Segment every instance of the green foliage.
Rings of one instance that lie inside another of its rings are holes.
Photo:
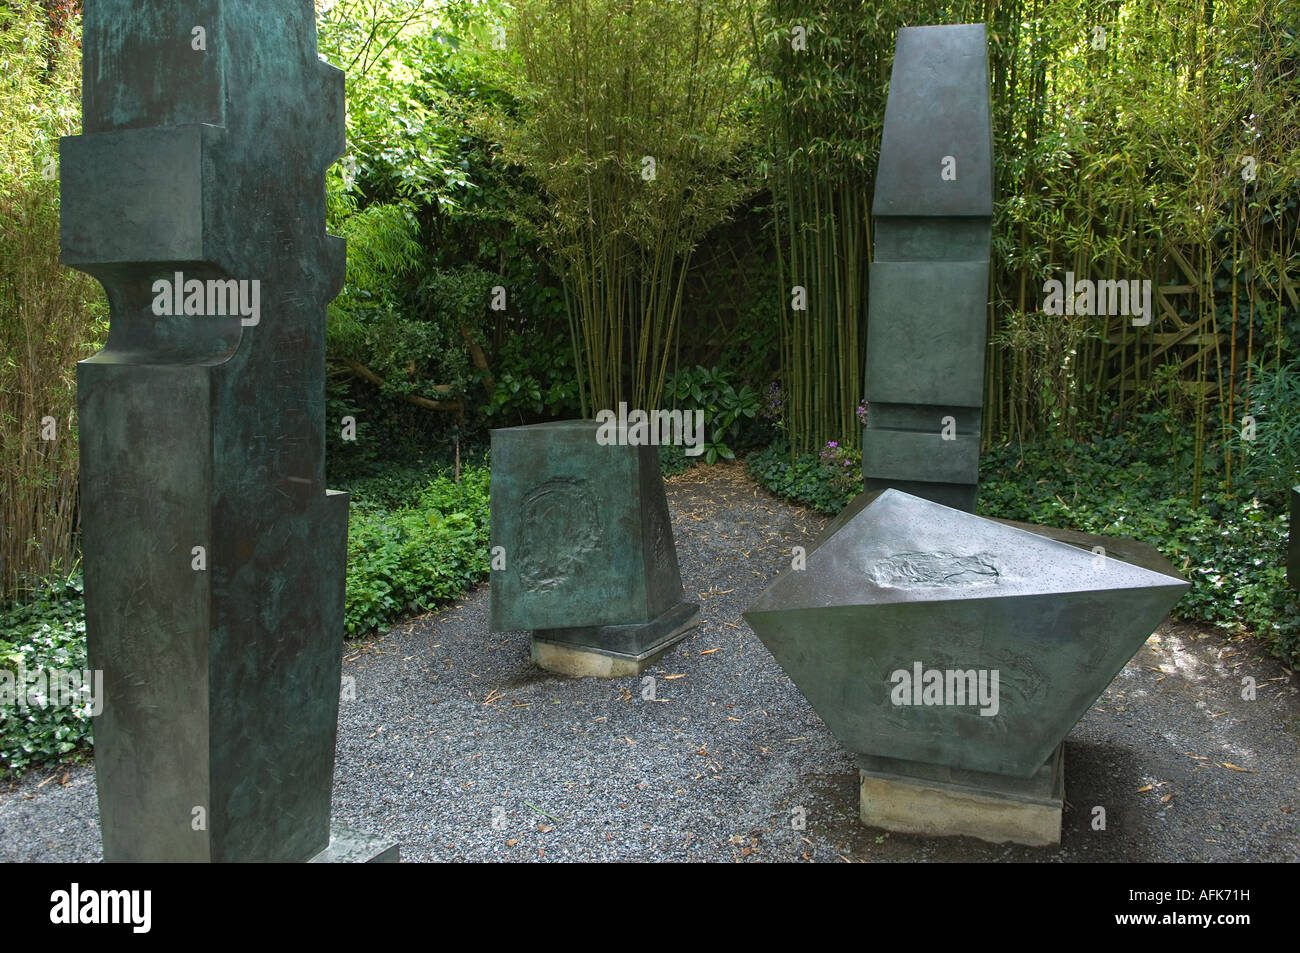
[[[661,474],[665,479],[686,472],[702,460],[701,456],[688,456],[685,452],[686,447],[670,444],[658,446]]]
[[[1131,432],[1079,442],[1067,440],[1049,447],[1000,447],[982,460],[981,512],[1108,535],[1132,536],[1157,546],[1194,585],[1175,611],[1184,617],[1221,624],[1236,631],[1255,630],[1287,652],[1293,626],[1282,587],[1285,519],[1278,513],[1271,515],[1259,500],[1236,498],[1218,491],[1205,494],[1198,500],[1174,490],[1189,485],[1188,470],[1194,435],[1168,411],[1145,415]],[[1211,472],[1217,472],[1217,459],[1208,459]]]
[[[502,426],[519,425],[543,419],[559,419],[580,416],[581,410],[572,350],[566,337],[531,339],[516,335],[510,337],[498,352],[494,364],[494,391],[484,410]]]
[[[416,225],[409,211],[391,206],[375,206],[344,221],[350,242],[349,281],[355,272],[359,277],[332,306],[328,341],[330,357],[354,367],[359,364],[382,381],[381,392],[391,396],[415,395],[428,400],[446,401],[464,397],[484,372],[471,366],[469,342],[484,343],[483,325],[491,290],[500,279],[475,266],[428,269],[417,285],[406,293],[396,286],[401,276],[415,269],[420,247],[415,240]]]
[[[426,373],[440,384],[450,388],[448,394],[463,395],[471,382],[478,383],[483,372],[472,367],[467,348],[471,340],[481,346],[485,343],[484,318],[487,313],[493,288],[499,285],[498,277],[474,265],[466,265],[451,269],[432,268],[416,289],[412,307],[422,326],[427,329],[425,348],[422,352]]]
[[[697,366],[693,369],[679,370],[670,378],[666,394],[674,409],[681,409],[685,414],[703,410],[704,430],[703,460],[711,465],[719,459],[735,459],[735,449],[753,445],[757,419],[762,406],[759,396],[747,383],[736,388],[733,374],[719,368],[709,369]]]
[[[777,371],[781,329],[780,317],[771,302],[785,298],[777,284],[777,272],[760,261],[755,263],[758,274],[744,275],[727,273],[712,275],[710,280],[716,284],[747,281],[753,286],[738,312],[734,328],[727,329],[717,366],[731,371],[737,380],[763,384],[773,379]]]
[[[761,160],[772,190],[772,228],[780,293],[768,303],[780,321],[781,384],[786,392],[785,421],[793,452],[804,453],[834,439],[856,448],[859,440],[852,413],[862,393],[863,331],[866,327],[867,271],[871,256],[869,196],[878,153],[886,90],[884,70],[896,27],[914,13],[902,6],[803,0],[771,0],[756,22],[754,55],[765,73],[761,114],[766,133],[766,146]],[[805,300],[798,311],[793,307],[792,288],[804,288]],[[796,48],[794,27],[802,28],[804,49]],[[964,22],[940,17],[922,22]]]
[[[440,470],[421,465],[393,465],[389,464],[374,473],[349,481],[347,485],[352,511],[379,511],[383,512],[402,510],[417,504],[435,477],[447,475]]]
[[[852,497],[863,487],[863,479],[860,450],[844,446],[839,441],[830,441],[819,451],[818,458],[826,474],[831,487]]]
[[[692,251],[699,239],[753,189],[752,177],[739,157],[748,134],[743,108],[748,82],[744,57],[746,26],[743,0],[700,0],[694,3],[628,3],[624,0],[591,0],[581,3],[526,0],[517,3],[496,68],[520,109],[486,109],[475,124],[481,135],[501,142],[503,156],[538,182],[544,199],[529,207],[543,242],[564,270],[586,408],[609,409],[624,400],[639,408],[658,407],[681,314],[681,289]]]
[[[982,458],[979,509],[982,515],[1003,517],[1100,534],[1132,537],[1156,546],[1193,585],[1173,612],[1180,618],[1217,624],[1236,632],[1254,632],[1264,639],[1284,661],[1300,659],[1300,607],[1284,582],[1288,516],[1280,506],[1267,506],[1258,498],[1237,498],[1217,490],[1204,493],[1199,501],[1170,491],[1179,482],[1168,456],[1170,444],[1161,415],[1152,415],[1130,433],[1049,447],[1003,445]],[[1192,439],[1184,432],[1175,442]]]
[[[753,479],[772,492],[793,502],[808,506],[821,513],[831,515],[840,512],[861,490],[860,457],[852,450],[843,450],[844,458],[850,460],[850,468],[842,467],[842,460],[828,464],[820,452],[808,452],[792,455],[788,441],[781,437],[768,447],[748,456],[746,460],[747,471]]]
[[[336,227],[348,243],[347,277],[343,290],[330,304],[327,337],[328,352],[332,358],[357,361],[370,367],[384,377],[403,366],[408,353],[419,349],[421,334],[418,325],[413,330],[402,314],[399,280],[414,269],[419,257],[418,228],[411,208],[403,205],[377,204],[344,217]]]
[[[347,240],[348,260],[346,284],[331,306],[345,310],[358,309],[384,302],[394,303],[398,300],[393,291],[394,281],[410,273],[418,263],[421,250],[414,207],[406,203],[396,204],[379,203],[344,216],[338,224],[339,235]]]
[[[1146,0],[1118,5],[1083,28],[1076,6],[1049,4],[1001,3],[991,24],[995,140],[999,187],[994,243],[995,285],[990,378],[996,399],[986,406],[986,435],[995,439],[1063,430],[1076,439],[1091,427],[1106,400],[1140,390],[1160,364],[1169,364],[1188,399],[1188,416],[1200,434],[1219,410],[1221,440],[1237,425],[1230,399],[1216,407],[1211,394],[1229,395],[1242,358],[1211,335],[1239,338],[1248,357],[1251,345],[1252,306],[1283,299],[1284,272],[1295,274],[1297,228],[1292,206],[1300,167],[1300,73],[1296,72],[1297,38],[1287,0],[1203,2],[1199,0]],[[1137,277],[1185,287],[1156,310],[1148,329],[1132,329],[1124,317],[1065,315],[1044,321],[1040,309],[1042,283],[1068,270],[1087,277]],[[1281,345],[1282,320],[1253,338],[1255,353]],[[1204,438],[1195,444],[1190,492],[1199,494]],[[1165,333],[1180,331],[1184,343],[1168,348]],[[1259,167],[1253,179],[1243,175],[1245,156]],[[1142,49],[1142,65],[1131,57]]]
[[[446,473],[428,481],[406,504],[384,508],[403,493],[400,477],[388,484],[373,483],[359,488],[360,505],[353,510],[349,535],[346,628],[351,637],[386,627],[406,613],[430,610],[462,593],[487,575],[489,559],[489,469],[482,465],[463,468],[459,485]],[[365,502],[365,493],[372,493],[371,502]]]
[[[61,35],[52,34],[47,14],[39,3],[24,2],[7,6],[0,20],[0,117],[5,123],[4,136],[0,137],[0,201],[11,200],[42,181],[57,195],[57,180],[52,176],[46,179],[47,160],[52,160],[57,168],[59,137],[78,131],[80,115],[78,93],[80,36],[78,23]]]
[[[445,78],[448,68],[462,60],[462,37],[501,4],[492,2],[456,3],[425,0],[336,0],[318,19],[318,45],[323,58],[346,73],[348,151],[359,188],[373,200],[386,203],[404,200],[420,207],[456,202],[470,186],[455,146],[462,131],[449,104]],[[341,177],[345,169],[340,165],[333,175]]]
[[[329,354],[335,367],[349,367],[357,377],[345,401],[392,420],[380,422],[373,432],[386,454],[393,442],[454,438],[466,416],[455,412],[458,400],[471,421],[485,390],[472,386],[490,372],[471,365],[470,340],[490,357],[507,321],[525,320],[517,310],[485,322],[489,288],[499,284],[509,289],[512,305],[528,307],[539,299],[537,269],[526,252],[528,231],[520,228],[515,192],[498,180],[502,173],[489,145],[469,134],[464,122],[466,112],[484,103],[508,104],[481,64],[506,5],[490,0],[338,0],[321,16],[321,55],[348,73],[348,155],[327,177],[332,229],[348,239],[348,284],[330,309]],[[418,412],[400,398],[426,402]]]
[[[0,609],[0,669],[17,675],[21,669],[27,673],[29,687],[38,679],[47,679],[49,670],[84,672],[87,668],[81,580],[76,575],[66,580],[53,580],[34,592],[29,600]],[[0,704],[0,777],[20,775],[30,766],[65,758],[92,741],[92,724],[89,706],[29,706],[24,709],[13,703]]]
[[[106,331],[104,295],[95,280],[60,265],[58,137],[78,132],[79,25],[73,22],[64,34],[51,34],[46,6],[26,1],[0,10],[0,223],[0,600],[18,594],[47,576],[67,571],[76,564],[77,451],[75,363],[98,350]]]
[[[1275,508],[1284,505],[1290,488],[1300,483],[1300,361],[1291,364],[1266,367],[1254,366],[1251,370],[1253,381],[1248,397],[1247,406],[1255,420],[1255,434],[1252,440],[1242,439],[1240,430],[1236,435],[1242,455],[1241,482]]]
[[[354,399],[352,389],[340,377],[331,377],[326,380],[326,423],[325,428],[327,481],[332,487],[341,483],[352,484],[355,479],[376,469],[382,459],[391,457],[383,443],[371,413]],[[355,423],[355,440],[343,440],[343,420],[350,417]]]

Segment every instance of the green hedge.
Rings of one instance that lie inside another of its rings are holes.
[[[11,606],[0,614],[0,669],[13,673],[24,671],[32,677],[49,670],[84,671],[87,667],[84,614],[80,580],[75,579],[51,586],[27,603]],[[7,701],[0,705],[0,776],[22,774],[29,766],[63,757],[91,740],[90,712],[82,708],[66,707],[23,707]]]
[[[350,521],[346,619],[347,635],[356,636],[387,627],[406,613],[431,610],[440,603],[455,598],[486,576],[489,564],[489,469],[485,465],[463,467],[459,484],[448,474],[440,475],[407,497],[401,473],[361,482],[354,489],[356,500]],[[394,499],[412,499],[408,504],[393,507]]]

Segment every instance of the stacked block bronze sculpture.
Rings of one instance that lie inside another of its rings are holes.
[[[884,124],[873,206],[875,242],[869,277],[866,389],[869,411],[863,435],[862,464],[866,491],[891,487],[972,512],[975,506],[983,394],[993,182],[993,158],[984,25],[909,27],[899,31]]]
[[[601,425],[594,421],[574,420],[495,430],[492,434],[491,518],[492,556],[490,623],[492,631],[532,630],[531,654],[538,666],[566,674],[612,677],[640,674],[698,623],[698,605],[685,603],[656,445],[629,446],[625,438],[605,446],[597,438]]]
[[[905,832],[964,835],[1039,845],[1059,842],[1063,792],[1063,739],[1189,586],[1169,563],[1145,544],[975,516],[992,194],[992,159],[984,27],[960,25],[900,29],[886,115],[874,207],[878,232],[871,278],[867,373],[869,416],[862,449],[866,491],[830,523],[800,568],[783,572],[744,616],[840,742],[858,755],[862,823]]]
[[[62,260],[96,277],[106,289],[112,316],[107,345],[78,367],[86,610],[90,665],[104,671],[105,706],[95,723],[95,760],[106,861],[305,861],[315,858],[395,858],[395,852],[344,830],[331,842],[330,806],[340,688],[348,496],[325,489],[324,466],[325,305],[342,287],[345,244],[325,233],[324,171],[344,150],[344,74],[318,60],[312,0],[197,0],[159,4],[125,0],[86,0],[84,18],[83,135],[62,142]]]

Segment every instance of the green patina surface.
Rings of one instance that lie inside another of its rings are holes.
[[[867,491],[893,487],[972,512],[975,508],[984,367],[992,206],[993,164],[985,27],[971,24],[904,28],[899,31],[885,116],[874,200],[875,242],[870,274],[865,395],[871,407],[863,437],[863,475]]]
[[[324,483],[324,306],[342,287],[344,242],[325,234],[324,171],[344,150],[343,73],[318,60],[311,0],[137,2],[133,0],[86,0],[83,47],[83,135],[62,140],[63,261],[100,279],[112,309],[107,347],[78,366],[86,610],[90,665],[105,672],[105,708],[93,726],[105,860],[302,861],[327,846],[341,662],[348,499]],[[158,315],[156,282],[179,274],[186,280],[258,282],[256,313],[194,298],[197,314]],[[195,569],[194,547],[203,547],[206,569]]]
[[[746,620],[843,745],[860,755],[1024,778],[1033,775],[1189,587],[1161,555],[1145,543],[991,520],[890,489],[861,495],[831,522],[807,555],[806,569],[784,571],[745,613]],[[929,670],[944,673],[944,693],[939,701],[925,692],[896,694],[901,684],[926,684]],[[971,696],[969,678],[955,677],[948,691],[948,672],[983,674],[990,700]]]
[[[665,634],[654,623],[684,600],[656,446],[602,445],[596,440],[600,425],[594,421],[572,420],[492,431],[491,521],[494,556],[504,556],[504,568],[492,571],[490,619],[492,631],[535,630],[549,639],[627,656],[639,655]]]

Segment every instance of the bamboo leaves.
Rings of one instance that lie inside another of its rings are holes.
[[[678,333],[684,284],[693,251],[701,236],[755,189],[755,180],[736,160],[749,135],[740,109],[750,84],[745,56],[747,5],[741,0],[707,0],[692,4],[629,4],[616,0],[546,3],[536,0],[519,4],[506,41],[518,57],[515,81],[533,107],[524,117],[497,117],[496,129],[505,155],[535,178],[548,198],[538,225],[564,271],[587,408],[609,408],[624,400],[643,409],[659,405]]]

